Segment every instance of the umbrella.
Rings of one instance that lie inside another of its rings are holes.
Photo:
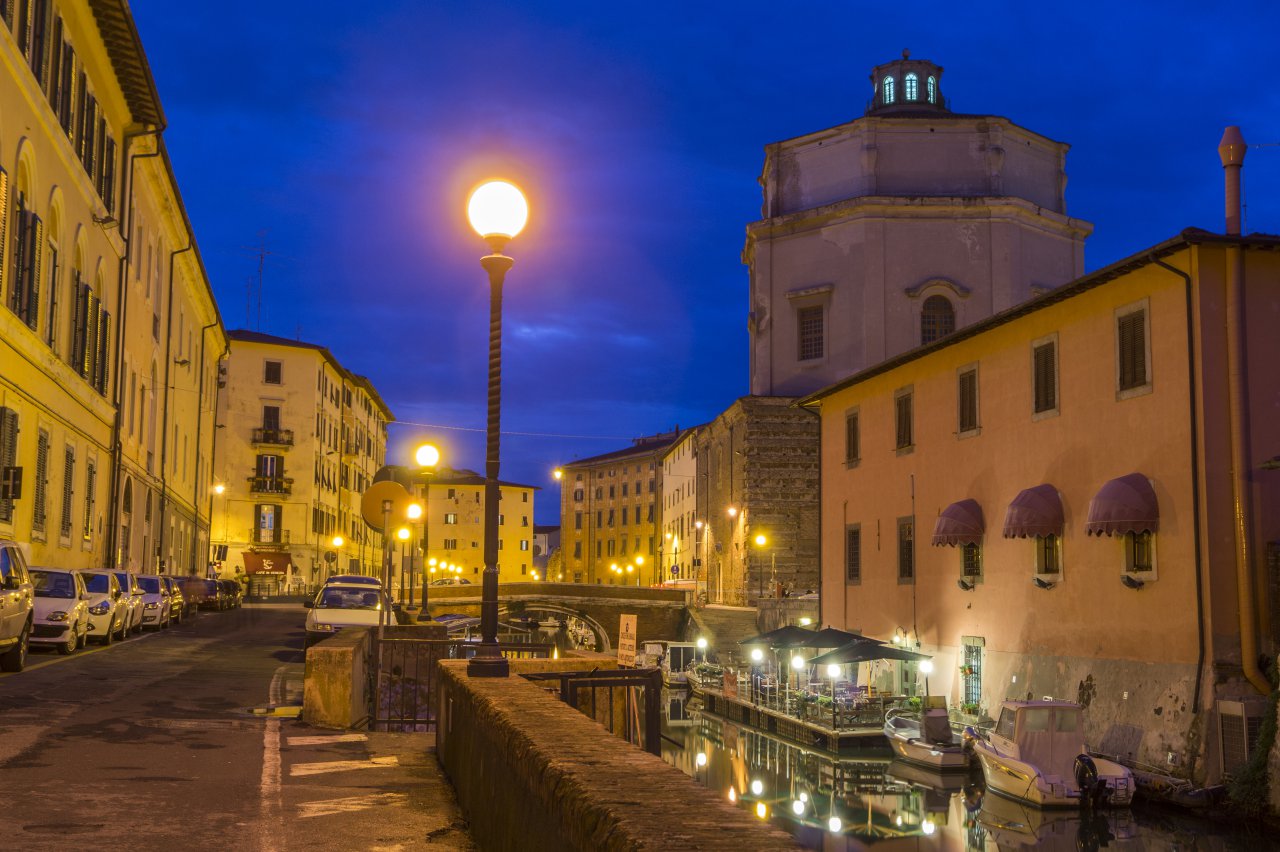
[[[818,656],[808,662],[815,665],[853,663],[884,659],[910,661],[930,660],[932,656],[873,642],[863,641],[856,641],[837,649]]]
[[[798,647],[805,646],[808,640],[815,636],[815,631],[792,625],[788,625],[742,641],[737,644],[744,646],[761,645],[777,648],[782,647]]]
[[[827,627],[814,633],[804,644],[805,647],[838,649],[852,642],[866,642],[876,644],[884,644],[882,640],[873,639],[859,634],[831,627]]]

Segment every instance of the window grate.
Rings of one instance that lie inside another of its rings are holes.
[[[846,584],[859,584],[861,577],[861,534],[860,525],[854,525],[846,528],[846,552],[845,556],[846,570]]]
[[[818,359],[823,356],[824,344],[824,326],[823,308],[819,306],[800,308],[797,313],[798,329],[798,359],[802,361]]]

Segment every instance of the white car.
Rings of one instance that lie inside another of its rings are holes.
[[[140,633],[143,628],[143,592],[137,581],[137,575],[126,571],[114,571],[122,593],[122,599],[126,604],[129,612],[126,633]]]
[[[388,624],[394,624],[395,620],[390,610],[390,599],[380,588],[365,584],[326,584],[319,592],[314,600],[304,602],[303,606],[309,609],[305,624],[306,636],[304,648],[332,635],[345,627],[376,627],[385,611]]]
[[[135,580],[142,592],[141,602],[141,625],[144,629],[150,627],[158,630],[169,627],[171,614],[170,598],[168,590],[161,577],[153,575],[135,575]]]
[[[463,577],[455,576],[451,576],[434,580],[430,582],[430,586],[470,585],[472,584],[471,580]]]
[[[129,610],[125,602],[115,573],[107,571],[81,571],[81,575],[88,595],[89,632],[103,644],[108,645],[115,639],[124,639],[128,626]]]
[[[354,584],[381,587],[381,580],[375,577],[363,575],[346,574],[348,575],[335,575],[326,579],[324,586],[333,585],[337,584],[342,585]]]
[[[59,654],[69,654],[86,644],[89,631],[88,595],[80,575],[73,571],[33,568],[29,571],[35,594],[33,631],[30,637],[30,643],[53,645]]]

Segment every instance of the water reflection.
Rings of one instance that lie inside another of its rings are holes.
[[[745,810],[793,834],[805,848],[835,852],[866,849],[959,850],[1069,849],[1094,850],[1111,848],[1190,850],[1280,849],[1280,844],[1263,834],[1174,812],[1121,810],[1092,814],[1075,811],[1041,811],[995,795],[984,795],[981,774],[940,774],[894,760],[888,748],[835,755],[820,749],[812,749],[702,711],[697,700],[688,701],[686,691],[664,691],[664,759]]]

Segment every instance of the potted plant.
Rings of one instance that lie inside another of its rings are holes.
[[[969,664],[965,664],[960,666],[960,672],[962,676],[970,676],[974,674],[975,670],[973,666]]]

